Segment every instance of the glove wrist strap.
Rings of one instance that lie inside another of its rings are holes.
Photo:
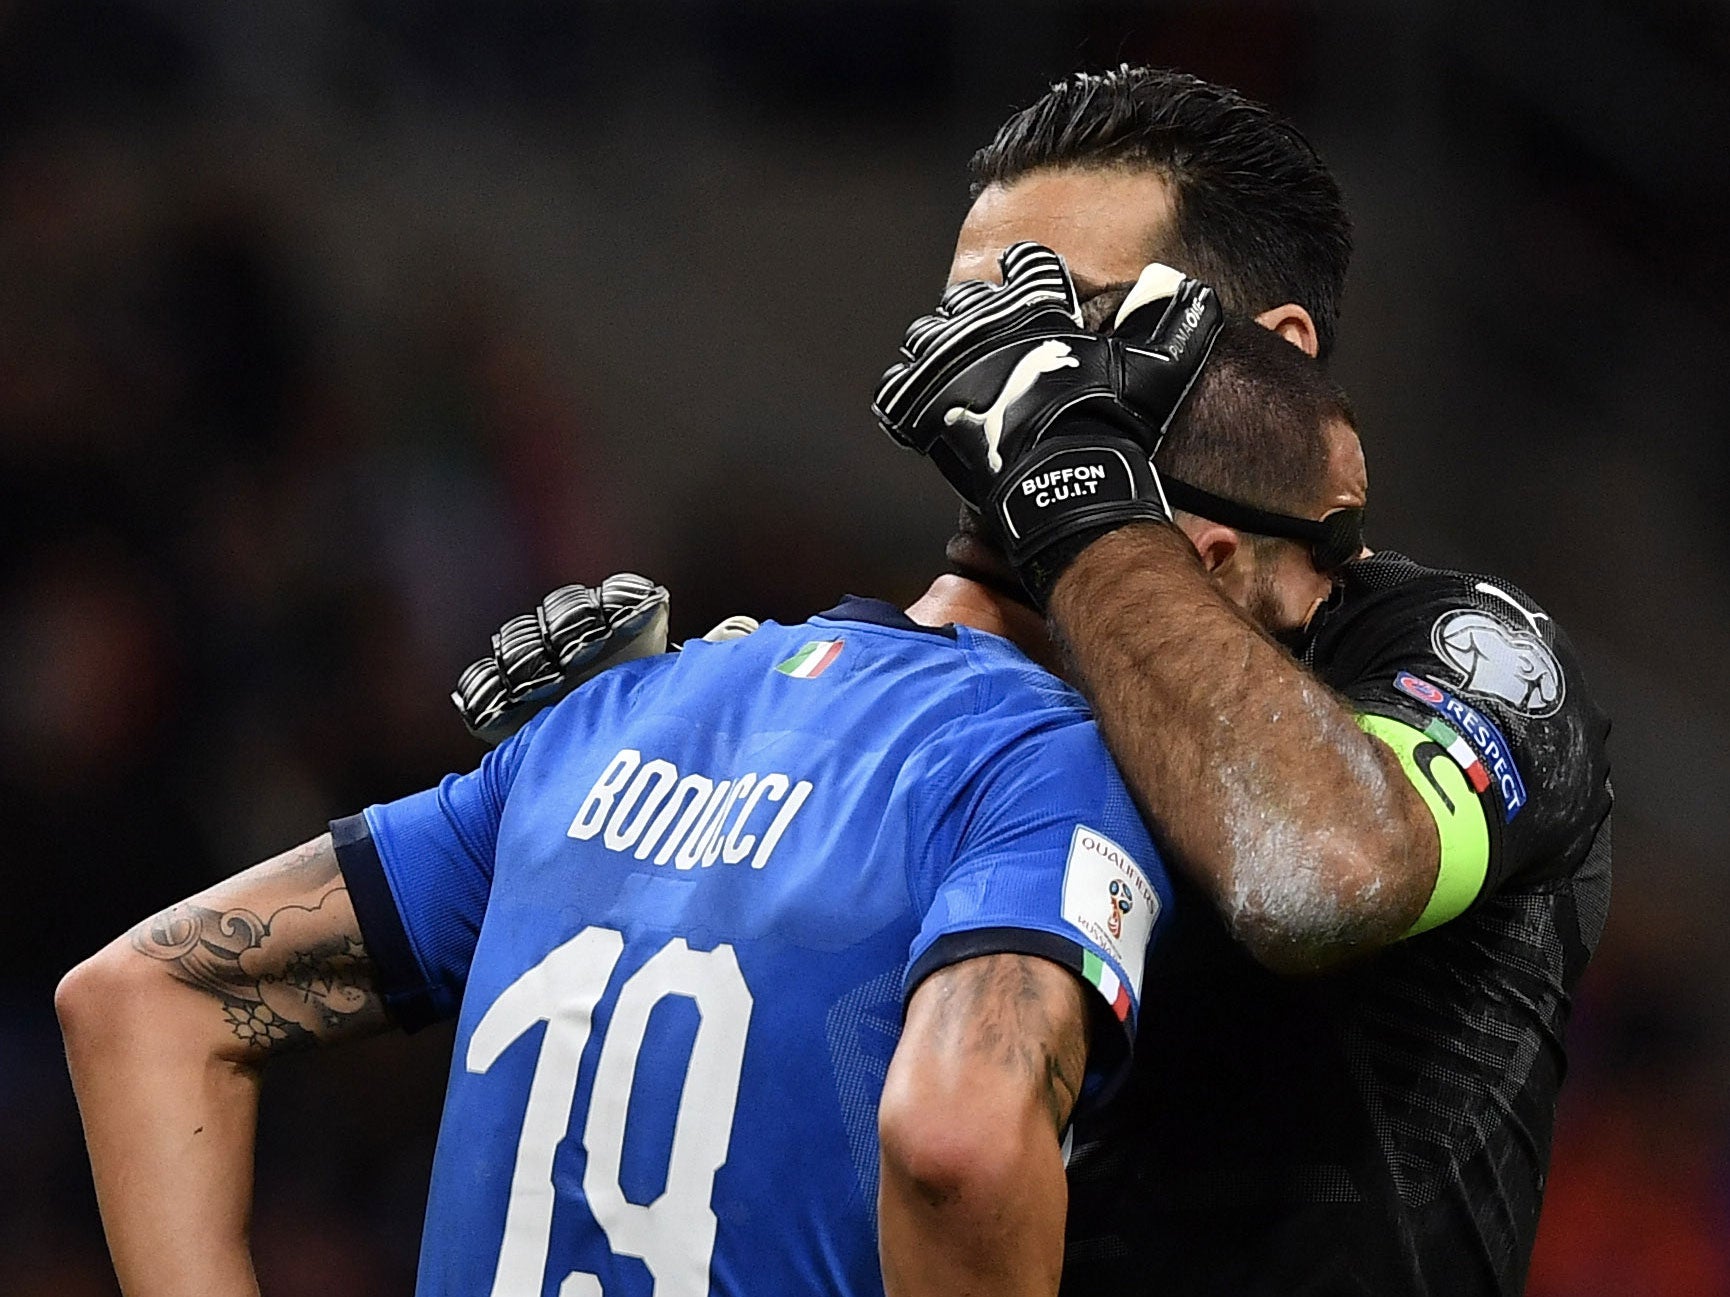
[[[1042,441],[1008,472],[992,494],[990,513],[1000,532],[1006,554],[1038,606],[1043,607],[1052,585],[1079,553],[1100,536],[1137,521],[1169,521],[1169,512],[1146,450],[1104,424],[1091,429],[1066,428],[1064,434]]]

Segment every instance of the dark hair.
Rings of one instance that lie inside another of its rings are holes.
[[[1322,502],[1330,484],[1328,425],[1338,422],[1355,427],[1355,417],[1346,397],[1311,357],[1246,316],[1227,317],[1203,371],[1167,431],[1154,460],[1160,471],[1203,490],[1266,510],[1309,516]]]
[[[1148,168],[1163,176],[1173,196],[1174,226],[1149,254],[1215,286],[1230,309],[1251,316],[1290,301],[1303,306],[1314,319],[1321,357],[1332,353],[1352,240],[1351,226],[1338,185],[1309,141],[1291,123],[1235,91],[1178,71],[1126,65],[1103,73],[1080,73],[1054,85],[1040,100],[1012,116],[970,162],[973,197],[989,185],[1010,183],[1034,171],[1061,168]]]

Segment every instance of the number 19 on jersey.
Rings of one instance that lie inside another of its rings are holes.
[[[624,981],[602,1042],[581,1138],[587,1155],[583,1194],[613,1253],[641,1258],[652,1277],[655,1297],[706,1297],[717,1224],[711,1201],[715,1176],[727,1158],[753,1001],[731,946],[698,952],[676,937]],[[564,942],[502,992],[476,1025],[465,1058],[468,1072],[485,1073],[513,1042],[540,1022],[546,1024],[525,1110],[491,1297],[533,1297],[544,1289],[555,1203],[553,1164],[557,1147],[573,1124],[579,1067],[593,1027],[593,1014],[624,951],[624,937],[615,930],[591,926]],[[667,1165],[664,1193],[646,1206],[628,1202],[620,1185],[626,1119],[640,1054],[653,1008],[669,995],[694,1000],[700,1017],[683,1084]],[[574,1270],[560,1280],[558,1297],[602,1297],[598,1277]]]

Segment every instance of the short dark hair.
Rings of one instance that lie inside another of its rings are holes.
[[[1161,472],[1203,490],[1261,509],[1309,517],[1323,502],[1329,487],[1330,449],[1327,427],[1338,422],[1355,428],[1355,416],[1346,397],[1315,360],[1245,315],[1227,316],[1202,373],[1171,424],[1153,460]]]
[[[1339,187],[1313,146],[1294,125],[1229,88],[1174,70],[1125,65],[1104,73],[1077,73],[1004,122],[993,141],[974,155],[970,165],[973,197],[992,184],[1008,184],[1032,172],[1062,168],[1147,168],[1161,175],[1171,190],[1175,226],[1149,254],[1215,286],[1228,308],[1250,316],[1291,301],[1304,307],[1314,320],[1321,357],[1332,353],[1352,243],[1351,224]]]

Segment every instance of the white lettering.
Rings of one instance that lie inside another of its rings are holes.
[[[1197,297],[1186,310],[1166,349],[1174,356],[1180,353],[1188,342],[1191,335],[1199,323],[1206,305],[1206,298]]]
[[[687,870],[697,865],[702,856],[712,825],[726,805],[732,784],[731,780],[724,780],[719,783],[705,805],[702,813],[693,824],[673,858],[675,869]]]
[[[814,783],[777,772],[749,772],[734,779],[715,780],[697,772],[682,774],[673,763],[658,758],[644,762],[638,749],[622,749],[611,758],[583,799],[566,835],[585,842],[599,836],[605,848],[683,870],[723,862],[736,865],[750,859],[752,868],[762,869],[814,790]],[[760,834],[747,831],[754,813],[763,802],[778,803],[777,810]]]
[[[1510,817],[1524,805],[1525,799],[1511,758],[1483,718],[1451,697],[1444,708],[1444,714],[1454,720],[1481,752],[1487,767],[1494,778],[1502,795],[1506,814]]]
[[[705,868],[714,865],[721,855],[728,833],[727,822],[734,809],[738,807],[757,780],[756,772],[748,772],[735,782],[727,806],[715,819],[704,845],[701,862]]]
[[[629,850],[679,777],[677,768],[665,760],[655,759],[642,765],[620,802],[609,818],[603,841],[609,849],[620,851]],[[633,820],[630,813],[651,783],[655,786],[648,793],[640,811]]]
[[[761,800],[766,796],[772,801],[779,802],[784,798],[790,786],[788,777],[779,773],[770,773],[762,778],[747,800],[727,839],[722,855],[724,862],[728,864],[741,863],[751,852],[756,843],[755,835],[747,834],[741,837],[740,832]]]
[[[634,749],[623,749],[611,760],[582,803],[567,832],[568,836],[582,840],[590,839],[598,833],[606,821],[617,794],[641,760],[641,752]]]
[[[1060,501],[1097,493],[1098,481],[1088,481],[1058,486],[1052,491],[1039,493],[1035,498],[1035,505],[1042,508]]]
[[[680,779],[671,796],[635,851],[636,858],[645,859],[652,853],[676,815],[683,814],[677,829],[655,860],[656,865],[668,863],[679,840],[702,809],[713,788],[713,781],[701,774],[689,774]]]
[[[814,785],[808,781],[800,781],[793,789],[764,836],[751,865],[754,870],[763,868],[772,852],[794,817],[814,789]]]
[[[1058,469],[1032,475],[1021,482],[1021,489],[1025,495],[1035,495],[1048,489],[1072,483],[1078,485],[1087,482],[1089,492],[1097,490],[1097,483],[1108,476],[1106,468],[1096,463]],[[1079,490],[1071,487],[1069,494],[1080,494]],[[1060,499],[1067,498],[1066,494],[1059,493],[1055,498]]]

